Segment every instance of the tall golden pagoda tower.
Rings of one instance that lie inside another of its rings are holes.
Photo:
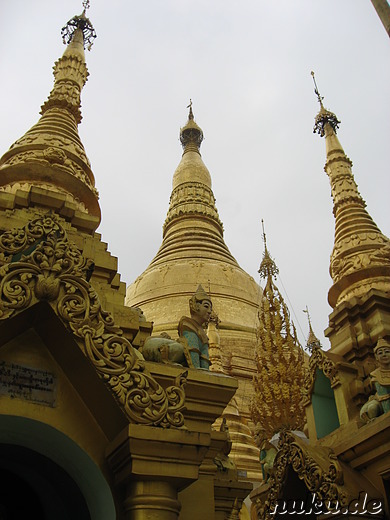
[[[200,148],[204,134],[195,121],[190,102],[188,121],[180,131],[180,140],[183,147],[182,158],[173,176],[170,204],[163,228],[163,241],[155,257],[145,271],[127,288],[126,305],[142,308],[147,319],[154,322],[154,333],[164,331],[177,338],[177,327],[180,317],[187,311],[189,298],[200,283],[210,290],[214,308],[220,321],[219,330],[223,372],[238,378],[239,388],[235,397],[241,419],[245,422],[250,421],[249,406],[252,389],[252,379],[255,371],[254,352],[256,323],[260,289],[256,281],[240,267],[226,245],[223,236],[223,226],[216,207],[210,174],[201,157]],[[241,452],[234,459],[238,467],[254,479],[259,477],[258,452],[248,430],[236,440],[232,431],[233,448],[232,453]]]
[[[92,45],[95,34],[94,29],[85,15],[85,9],[83,14],[77,17],[77,25],[63,27],[63,39],[68,45],[63,55],[54,65],[54,86],[47,101],[41,106],[41,117],[37,123],[10,147],[0,160],[0,189],[9,193],[23,192],[25,199],[34,202],[40,199],[38,203],[54,209],[66,217],[73,216],[75,221],[80,221],[80,226],[95,230],[100,222],[100,210],[95,182],[91,167],[78,133],[78,125],[82,120],[80,97],[81,91],[87,80],[88,72],[85,61],[84,44]],[[43,189],[47,195],[40,195]]]
[[[390,293],[390,241],[380,230],[366,209],[366,204],[359,192],[352,171],[352,162],[346,155],[336,134],[340,122],[334,114],[325,108],[316,86],[316,92],[320,105],[320,110],[315,120],[314,131],[325,137],[326,149],[326,157],[325,170],[330,180],[335,222],[335,239],[330,261],[330,273],[333,283],[328,294],[329,305],[334,309],[329,318],[329,328],[324,332],[329,337],[333,352],[347,357],[348,360],[364,364],[366,359],[372,358],[372,342],[390,333],[390,326],[388,310],[388,300]],[[350,330],[355,330],[352,336]]]

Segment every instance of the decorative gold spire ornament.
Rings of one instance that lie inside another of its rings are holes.
[[[96,35],[91,23],[85,15],[85,11],[89,4],[84,2],[84,9],[82,14],[71,19],[62,30],[63,40],[67,47],[63,55],[54,65],[54,86],[47,100],[41,107],[41,118],[30,130],[13,144],[0,160],[0,189],[11,192],[14,186],[27,188],[32,185],[41,187],[51,191],[64,193],[77,204],[78,209],[97,218],[97,226],[100,220],[100,211],[93,173],[78,133],[78,124],[82,121],[80,95],[88,76],[84,52],[85,44],[90,48]]]
[[[262,426],[265,438],[271,439],[274,434],[284,429],[299,430],[303,429],[304,417],[301,392],[304,378],[303,364],[304,360],[303,351],[298,341],[295,327],[290,318],[289,312],[282,296],[273,281],[278,272],[278,268],[268,252],[265,233],[263,228],[264,252],[259,271],[260,275],[266,282],[259,310],[258,340],[255,351],[257,371],[253,381],[255,393],[251,405],[251,413],[253,422]]]
[[[365,208],[366,204],[359,192],[352,173],[352,162],[345,154],[336,134],[340,122],[334,114],[325,109],[315,82],[315,91],[321,108],[315,119],[314,131],[325,137],[327,158],[325,166],[325,170],[330,180],[333,203],[333,211],[335,218],[335,241],[330,263],[330,274],[334,283],[328,294],[329,304],[333,307],[351,298],[365,295],[369,290],[374,288],[385,292],[390,291],[390,241],[381,232]]]
[[[199,149],[204,138],[203,133],[201,129],[194,120],[194,117],[192,109],[192,101],[190,98],[190,102],[187,108],[189,108],[189,114],[187,124],[181,129],[180,134],[180,140],[182,144],[185,153],[191,150],[200,153]]]
[[[64,44],[68,45],[72,40],[74,34],[78,29],[82,30],[84,37],[84,49],[87,44],[87,49],[90,50],[97,35],[93,26],[89,19],[86,16],[86,11],[90,6],[89,0],[84,0],[82,3],[84,9],[81,15],[75,16],[70,20],[67,23],[61,30],[62,39]]]
[[[324,108],[323,101],[324,98],[320,95],[315,78],[315,74],[312,70],[311,73],[315,87],[314,91],[317,97],[318,101],[320,105],[320,110],[318,114],[315,119],[315,125],[312,133],[318,133],[323,138],[325,134],[325,125],[328,124],[332,127],[335,133],[336,133],[339,127],[340,122],[335,114]]]
[[[234,502],[234,504],[232,510],[227,518],[227,520],[240,520],[240,511],[238,503],[238,499],[236,498]]]
[[[192,245],[199,240],[202,245],[202,250],[237,266],[236,262],[224,242],[223,237],[223,226],[218,214],[215,204],[215,198],[212,191],[211,176],[201,157],[200,148],[203,138],[203,131],[195,121],[192,106],[192,102],[190,99],[188,120],[185,126],[180,129],[180,139],[183,149],[182,159],[174,174],[172,184],[173,188],[168,212],[163,228],[163,242],[155,258],[152,263],[159,263],[163,260],[168,260],[174,255],[181,251],[184,256],[188,257],[188,251],[192,257]],[[191,233],[187,232],[191,227]]]
[[[307,314],[309,329],[309,333],[306,344],[306,347],[309,352],[312,352],[314,348],[321,348],[321,344],[319,340],[314,333],[313,329],[312,328],[309,310],[307,306],[306,305],[306,309],[303,312]]]
[[[207,335],[209,339],[209,358],[211,363],[210,367],[210,371],[218,372],[223,373],[222,360],[222,352],[220,342],[220,337],[218,329],[220,322],[219,318],[216,312],[213,310],[210,317],[207,330]]]

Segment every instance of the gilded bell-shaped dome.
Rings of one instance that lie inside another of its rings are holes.
[[[260,288],[253,278],[240,267],[225,243],[223,236],[223,226],[216,207],[210,174],[201,157],[200,148],[204,133],[196,123],[191,108],[187,122],[180,132],[180,138],[183,148],[182,158],[173,176],[173,185],[168,212],[163,228],[163,241],[156,255],[148,267],[127,289],[126,305],[141,307],[147,319],[154,322],[154,333],[167,332],[173,338],[177,337],[177,328],[180,317],[188,313],[188,301],[200,283],[211,294],[213,305],[220,319],[219,331],[222,353],[222,365],[225,373],[240,378],[240,387],[236,395],[240,416],[250,421],[249,402],[252,391],[252,378],[255,371],[254,352],[256,323],[260,294]],[[249,437],[248,445],[239,446],[249,477],[258,478],[258,453]],[[235,461],[239,469],[241,462]],[[248,467],[248,457],[252,462]]]

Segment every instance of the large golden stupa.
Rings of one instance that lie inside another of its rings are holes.
[[[254,279],[240,267],[224,242],[222,225],[215,203],[210,174],[201,157],[200,147],[204,134],[195,121],[190,103],[188,121],[179,133],[184,152],[173,176],[172,190],[168,212],[163,228],[163,241],[155,257],[145,271],[128,287],[126,301],[128,306],[141,308],[146,318],[154,323],[154,334],[165,332],[177,338],[177,327],[180,317],[187,312],[189,298],[200,283],[211,292],[214,307],[219,319],[219,329],[222,371],[235,377],[239,380],[239,388],[236,395],[236,427],[229,423],[233,444],[231,455],[239,468],[246,472],[248,478],[259,478],[258,451],[254,444],[248,425],[250,398],[253,392],[252,379],[255,372],[254,351],[257,314],[261,289]]]

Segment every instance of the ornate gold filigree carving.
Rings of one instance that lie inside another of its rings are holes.
[[[130,342],[123,337],[121,329],[115,326],[112,315],[102,309],[97,293],[87,280],[92,262],[82,256],[79,250],[69,241],[65,230],[57,218],[48,215],[37,217],[22,228],[3,233],[0,238],[0,320],[3,320],[39,301],[47,301],[65,325],[72,333],[100,376],[110,388],[132,422],[167,427],[173,426],[180,427],[185,423],[182,413],[185,397],[184,390],[185,376],[179,379],[165,391],[147,370],[144,361],[138,358]]]
[[[60,107],[65,108],[71,112],[78,125],[82,120],[81,111],[80,94],[89,74],[85,63],[81,56],[72,54],[70,55],[63,55],[60,59],[55,62],[54,71],[55,83],[47,101],[42,106],[41,114],[54,107]]]
[[[316,374],[316,370],[319,368],[330,381],[332,387],[339,383],[338,372],[337,366],[317,344],[312,350],[312,354],[309,360],[309,367],[306,369],[305,374],[303,388],[303,394],[305,397],[305,402],[310,401],[312,391],[314,386]]]
[[[253,381],[255,394],[251,402],[250,409],[253,422],[262,426],[264,430],[266,439],[271,439],[274,434],[284,428],[302,430],[304,422],[304,414],[301,391],[304,375],[303,365],[304,361],[303,351],[298,341],[295,327],[290,318],[289,312],[282,296],[273,281],[273,277],[279,272],[266,247],[259,271],[261,277],[267,279],[259,309],[259,324],[257,334],[258,339],[255,350],[256,372]]]
[[[331,257],[330,273],[335,283],[345,276],[355,271],[366,268],[370,268],[376,266],[390,266],[390,243],[388,239],[379,233],[366,233],[368,234],[354,235],[342,241],[337,248],[335,247]],[[358,254],[353,254],[345,255],[352,249],[362,248],[367,250]]]
[[[274,518],[274,512],[276,507],[277,501],[281,495],[289,466],[293,469],[304,483],[309,493],[315,493],[318,500],[333,503],[337,501],[341,505],[347,504],[348,500],[347,494],[343,488],[343,473],[340,465],[336,457],[329,449],[321,448],[317,449],[320,457],[324,464],[320,465],[300,444],[291,432],[287,431],[282,431],[279,438],[278,451],[274,461],[274,470],[269,480],[269,491],[264,501],[256,500],[255,505],[259,518],[266,520]]]

